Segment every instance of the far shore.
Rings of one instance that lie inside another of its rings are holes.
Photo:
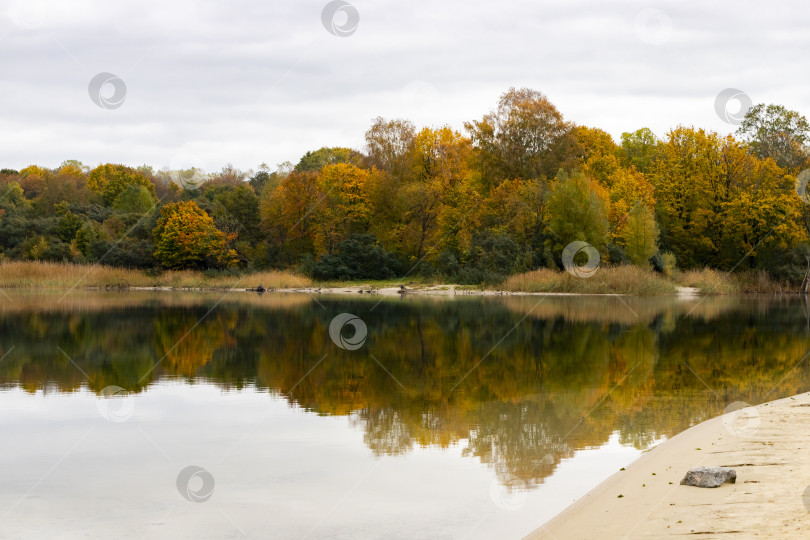
[[[619,471],[526,538],[532,540],[647,538],[694,536],[702,538],[805,538],[810,524],[810,408],[810,392],[738,410],[703,422],[673,437],[644,454],[624,470]],[[727,483],[717,488],[701,488],[679,485],[688,469],[702,465],[733,467],[737,474],[736,484]]]
[[[799,285],[775,280],[763,272],[728,273],[710,269],[686,271],[667,276],[655,272],[651,269],[626,265],[600,267],[597,272],[582,276],[569,272],[544,268],[508,277],[499,283],[459,284],[450,278],[415,276],[375,280],[367,279],[319,281],[295,272],[282,270],[249,271],[221,270],[137,270],[100,265],[27,261],[1,261],[0,266],[0,290],[23,289],[80,290],[84,289],[127,290],[247,291],[263,289],[269,292],[281,292],[315,294],[374,294],[384,296],[412,294],[439,296],[469,295],[486,296],[511,295],[551,295],[668,296],[689,297],[708,294],[794,294],[799,292]]]
[[[388,287],[374,288],[359,285],[342,287],[320,287],[269,289],[262,291],[258,291],[254,288],[238,288],[216,289],[185,287],[131,287],[127,290],[152,291],[195,291],[199,292],[217,290],[224,292],[273,293],[340,295],[350,295],[365,294],[389,297],[395,297],[419,295],[424,296],[570,296],[628,296],[627,294],[607,293],[544,292],[510,291],[474,288],[458,285],[446,285],[419,287]],[[677,287],[674,294],[682,298],[686,298],[698,296],[699,290],[692,287]]]

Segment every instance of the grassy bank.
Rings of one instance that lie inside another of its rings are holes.
[[[752,271],[732,273],[709,269],[676,272],[670,279],[649,270],[643,270],[633,266],[599,268],[590,278],[580,278],[565,272],[542,269],[512,276],[503,283],[493,288],[513,292],[555,292],[589,294],[623,294],[645,296],[672,294],[679,287],[688,287],[696,289],[698,294],[716,295],[733,294],[794,294],[800,292],[800,285],[774,279],[764,271]]]
[[[413,289],[448,289],[450,285],[436,279],[416,277],[388,280],[316,282],[302,275],[284,271],[269,271],[238,274],[193,271],[189,270],[154,273],[99,265],[88,265],[27,261],[25,262],[0,262],[0,288],[25,289],[113,288],[120,289],[139,287],[193,288],[210,290],[255,287],[260,284],[268,289],[288,289],[314,287],[328,288],[394,288],[402,284]],[[632,266],[600,267],[592,277],[582,278],[546,268],[511,276],[502,283],[484,289],[512,292],[545,292],[587,294],[620,294],[640,296],[649,296],[673,294],[679,286],[696,288],[699,294],[782,294],[799,292],[798,285],[772,279],[765,272],[746,272],[733,274],[709,269],[678,272],[670,278]],[[457,289],[481,289],[477,286],[453,286]]]
[[[701,294],[793,294],[801,292],[800,285],[783,280],[775,279],[763,271],[748,271],[736,273],[731,273],[708,269],[679,272],[676,278],[677,283],[682,286],[697,288]]]
[[[495,288],[501,290],[513,292],[544,292],[594,294],[623,294],[645,296],[673,294],[676,290],[675,284],[651,271],[646,271],[633,266],[622,266],[610,268],[599,268],[595,274],[587,278],[578,277],[565,272],[560,272],[548,269],[542,269],[513,276]]]
[[[260,284],[266,288],[295,288],[312,286],[312,282],[308,278],[288,272],[276,271],[259,272],[240,275],[212,274],[188,270],[180,271],[167,271],[152,275],[142,271],[98,265],[86,265],[43,262],[2,262],[0,266],[0,288],[39,289],[106,288],[155,287],[218,289],[255,287]]]

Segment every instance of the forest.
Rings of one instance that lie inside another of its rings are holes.
[[[602,266],[634,265],[664,273],[676,269],[758,270],[797,284],[804,279],[810,260],[810,214],[804,189],[810,175],[809,124],[804,116],[781,105],[755,105],[733,135],[725,135],[692,126],[675,126],[660,139],[647,127],[622,134],[619,142],[602,129],[573,124],[539,91],[513,88],[503,94],[492,112],[464,124],[464,134],[449,127],[419,127],[404,119],[375,118],[365,135],[365,148],[325,147],[305,153],[298,162],[244,171],[228,166],[214,173],[197,170],[158,170],[107,163],[93,168],[71,159],[52,170],[35,164],[20,170],[0,169],[0,261],[32,260],[97,264],[159,272],[166,269],[192,269],[210,272],[242,272],[266,269],[289,269],[319,280],[386,279],[411,275],[473,284],[498,282],[513,274],[543,268],[561,269],[563,247],[574,241],[586,242],[598,250]]]

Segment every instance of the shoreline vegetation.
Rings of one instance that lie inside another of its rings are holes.
[[[764,272],[746,272],[732,273],[709,269],[678,272],[669,277],[630,265],[600,268],[589,278],[578,277],[563,271],[541,269],[514,275],[499,283],[491,285],[472,286],[419,277],[384,280],[318,281],[290,271],[264,271],[250,272],[175,270],[155,272],[101,265],[29,261],[0,261],[0,289],[44,289],[59,290],[82,289],[127,290],[157,289],[162,290],[249,291],[260,286],[268,291],[293,292],[398,294],[403,286],[406,293],[441,295],[454,294],[573,294],[655,296],[681,294],[723,295],[728,294],[800,294],[803,290],[796,284],[777,281]]]
[[[465,134],[449,126],[421,128],[406,119],[373,118],[363,148],[323,147],[271,169],[266,163],[246,172],[227,164],[219,172],[106,163],[93,167],[72,159],[54,168],[32,164],[20,170],[0,168],[0,261],[41,261],[140,269],[143,273],[89,269],[85,286],[222,288],[264,285],[273,289],[363,287],[378,291],[398,286],[402,275],[422,289],[446,287],[471,292],[662,295],[687,287],[709,294],[790,292],[810,283],[810,122],[801,114],[776,104],[752,106],[734,136],[681,124],[660,137],[647,128],[622,133],[619,142],[601,128],[573,124],[539,90],[510,88],[489,113],[464,124]],[[13,286],[75,286],[72,274],[9,279]]]

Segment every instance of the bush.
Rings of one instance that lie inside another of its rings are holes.
[[[95,262],[106,265],[127,268],[150,268],[157,264],[153,255],[154,245],[148,241],[126,238],[114,243],[99,239],[93,241],[90,246],[90,254],[88,258],[91,262]]]
[[[53,240],[48,243],[47,247],[42,254],[41,259],[46,261],[59,262],[69,262],[72,260],[73,256],[71,252],[69,244],[57,240]]]
[[[429,276],[435,275],[444,276],[455,278],[460,272],[462,267],[456,254],[451,251],[444,250],[437,256],[432,265],[425,268],[422,273]]]
[[[650,259],[654,270],[659,273],[670,279],[676,277],[678,272],[677,263],[675,255],[669,252],[662,253],[657,253]]]
[[[616,244],[611,243],[607,245],[608,257],[610,264],[614,266],[618,266],[631,263],[631,261],[626,252],[622,247]]]
[[[460,283],[475,284],[491,284],[500,282],[508,276],[521,271],[529,269],[532,259],[532,252],[519,245],[508,235],[494,235],[488,233],[481,235],[475,235],[472,240],[470,251],[462,267],[456,277]]]
[[[403,272],[403,264],[396,255],[383,249],[378,243],[376,237],[371,234],[353,234],[339,244],[334,254],[323,256],[314,263],[310,260],[302,260],[302,269],[310,270],[313,278],[321,280],[339,279],[344,280],[367,279],[387,279],[392,278]]]
[[[786,281],[793,284],[798,285],[802,283],[808,268],[808,259],[810,259],[810,247],[804,244],[801,244],[790,250],[786,250],[769,252],[763,252],[758,269],[766,271],[772,279],[779,281]]]
[[[668,278],[672,278],[676,276],[678,272],[676,256],[672,253],[666,252],[661,254],[662,268],[662,273]]]

